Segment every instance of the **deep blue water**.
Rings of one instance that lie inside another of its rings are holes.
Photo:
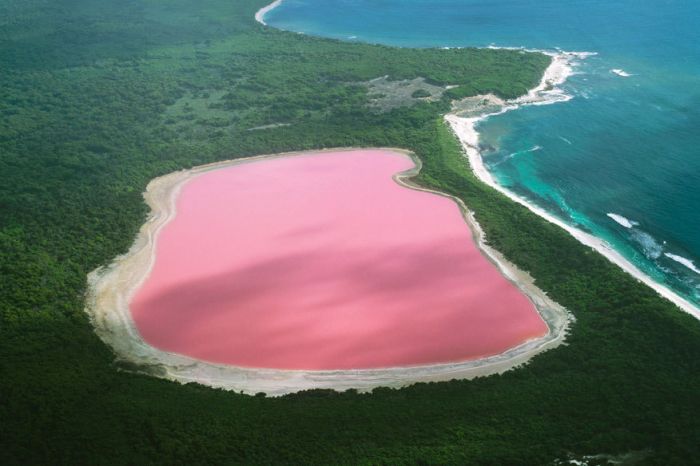
[[[447,46],[522,46],[534,48],[598,52],[577,66],[577,73],[563,87],[576,98],[568,102],[545,106],[531,106],[488,119],[481,124],[482,141],[496,148],[484,156],[487,165],[502,184],[563,218],[605,239],[658,281],[664,282],[692,301],[700,305],[700,275],[692,267],[700,268],[700,1],[694,0],[447,0],[284,0],[283,4],[265,17],[270,26],[322,36],[410,47]],[[615,213],[637,223],[633,228],[624,228],[606,214]],[[695,262],[687,266],[669,258],[666,253]],[[609,70],[621,68],[633,76],[622,78]]]

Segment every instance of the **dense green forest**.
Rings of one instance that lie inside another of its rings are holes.
[[[268,0],[0,0],[0,464],[270,464],[274,463],[453,464],[554,464],[555,460],[587,455],[637,452],[642,464],[697,464],[700,452],[700,324],[573,238],[476,180],[441,117],[449,108],[449,97],[489,92],[513,98],[537,83],[550,58],[540,54],[503,50],[410,50],[313,38],[260,26],[252,17]],[[420,384],[399,390],[379,389],[370,394],[311,391],[279,398],[251,397],[192,384],[182,385],[122,370],[109,349],[96,337],[83,310],[87,273],[127,250],[147,212],[141,194],[150,179],[171,171],[217,160],[283,151],[338,146],[391,146],[412,149],[424,162],[418,182],[462,198],[474,211],[491,244],[536,278],[536,283],[577,317],[566,345],[537,357],[527,366],[502,375],[468,381]],[[370,107],[365,81],[385,75],[394,80],[423,77],[433,85],[460,85],[436,102],[422,100],[384,113]]]

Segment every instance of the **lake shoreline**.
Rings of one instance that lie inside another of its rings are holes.
[[[155,249],[158,233],[175,216],[175,201],[183,185],[192,178],[209,171],[265,159],[326,152],[355,151],[361,148],[343,148],[267,155],[213,163],[164,175],[151,181],[143,196],[152,210],[128,253],[115,259],[110,265],[97,269],[88,275],[89,286],[87,312],[98,335],[113,349],[119,360],[135,370],[183,383],[196,382],[218,388],[240,391],[250,394],[261,392],[276,396],[314,388],[368,391],[379,386],[400,387],[419,382],[467,379],[504,372],[525,363],[535,355],[557,346],[563,342],[572,319],[571,315],[534,285],[534,280],[485,244],[484,234],[462,201],[446,194],[420,187],[409,180],[421,170],[420,161],[409,151],[393,148],[385,149],[410,157],[416,166],[393,177],[402,186],[448,197],[457,202],[479,250],[489,261],[495,264],[503,275],[525,293],[547,325],[548,331],[543,337],[530,340],[497,355],[462,362],[375,369],[315,371],[255,369],[210,363],[178,354],[158,350],[144,341],[136,328],[130,313],[129,304],[134,294],[149,275],[155,260]]]

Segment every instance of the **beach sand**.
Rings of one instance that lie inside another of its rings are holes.
[[[255,15],[255,20],[263,25],[268,25],[264,20],[265,15],[270,11],[277,7],[281,4],[283,0],[275,0],[275,1],[257,11]]]

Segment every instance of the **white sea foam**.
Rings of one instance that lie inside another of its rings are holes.
[[[647,258],[654,260],[659,258],[663,252],[663,246],[656,241],[653,236],[643,231],[639,230],[632,230],[630,235],[642,248]]]
[[[461,117],[455,114],[447,114],[445,118],[460,142],[469,161],[472,171],[480,180],[546,220],[562,228],[583,244],[593,248],[609,260],[640,281],[644,283],[686,312],[700,319],[700,309],[696,306],[666,286],[657,282],[647,275],[604,240],[571,225],[536,205],[532,204],[496,182],[490,171],[486,168],[479,149],[479,134],[476,128],[479,122],[492,116],[516,109],[523,105],[545,105],[569,100],[574,97],[569,95],[560,87],[572,73],[578,62],[596,54],[585,52],[560,52],[556,53],[539,51],[552,56],[552,63],[545,72],[540,84],[523,97],[509,101],[498,111],[476,117]]]
[[[695,265],[693,261],[684,257],[669,253],[664,253],[664,255],[670,259],[683,265],[687,268],[700,275],[700,269]]]
[[[609,217],[617,223],[628,229],[633,227],[639,225],[638,222],[633,221],[626,218],[618,214],[612,213],[607,213],[608,218]]]
[[[621,77],[629,77],[633,76],[633,75],[621,69],[611,69],[610,72],[617,75]]]

